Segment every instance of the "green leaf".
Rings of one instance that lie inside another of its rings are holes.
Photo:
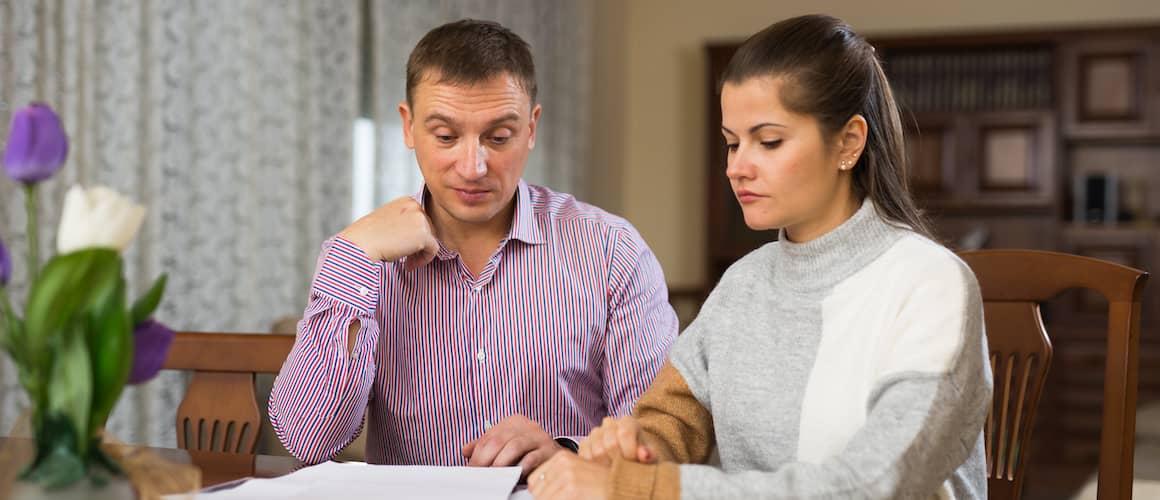
[[[46,389],[48,401],[47,413],[63,415],[76,431],[76,448],[82,456],[86,453],[89,442],[89,427],[93,388],[92,368],[82,323],[75,322],[62,332],[63,336],[60,350],[54,358],[53,367]]]
[[[155,310],[159,304],[163,295],[167,281],[167,275],[163,273],[155,281],[149,290],[135,301],[132,307],[131,319],[134,326],[139,324],[149,317]]]
[[[91,270],[103,261],[108,261],[109,254],[116,261],[116,253],[110,250],[103,252],[93,249],[56,256],[50,260],[32,286],[25,309],[25,321],[29,361],[43,369],[46,357],[51,356],[53,344],[63,326],[72,320],[88,297]]]
[[[31,378],[32,373],[28,369],[26,350],[24,343],[23,322],[13,314],[7,313],[1,320],[7,325],[6,330],[7,334],[2,341],[3,348],[8,352],[17,367],[21,383],[27,392],[31,395],[39,393],[39,383]]]
[[[120,258],[118,253],[111,249],[92,248],[53,257],[44,267],[42,272],[32,286],[25,312],[24,327],[15,342],[23,346],[24,366],[29,373],[28,379],[37,390],[30,390],[30,395],[38,405],[47,403],[44,383],[49,377],[54,358],[60,350],[65,331],[91,303],[94,293],[106,287],[110,276],[120,276]]]
[[[113,281],[116,285],[98,297],[97,297],[87,315],[88,335],[88,343],[91,353],[94,387],[92,413],[90,417],[90,428],[97,428],[104,424],[116,403],[129,377],[132,368],[134,352],[133,327],[126,307],[125,282],[119,276]]]

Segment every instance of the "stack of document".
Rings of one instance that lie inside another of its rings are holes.
[[[308,499],[339,498],[343,500],[379,499],[385,498],[427,500],[508,500],[521,474],[519,467],[447,467],[370,465],[363,463],[324,462],[278,478],[262,479],[249,479],[237,486],[196,494],[194,498],[212,500],[239,499]],[[166,500],[188,498],[190,495],[171,495]]]

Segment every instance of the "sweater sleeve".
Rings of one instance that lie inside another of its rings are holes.
[[[947,487],[948,478],[965,462],[979,442],[991,397],[990,372],[985,362],[986,345],[983,333],[981,299],[973,276],[960,262],[953,273],[936,274],[916,284],[900,307],[893,331],[880,360],[880,370],[867,404],[867,417],[843,450],[813,462],[796,460],[771,471],[749,470],[728,472],[706,465],[680,465],[679,472],[681,498],[858,499],[933,498]]]
[[[642,429],[642,440],[664,462],[658,465],[642,464],[617,460],[613,466],[611,480],[611,498],[622,499],[675,498],[679,496],[679,481],[677,465],[673,463],[702,463],[707,462],[714,444],[714,437],[711,414],[692,394],[680,372],[667,362],[638,402],[633,412]]]

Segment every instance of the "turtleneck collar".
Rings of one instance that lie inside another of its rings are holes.
[[[779,288],[805,293],[827,290],[866,266],[884,252],[908,231],[891,225],[879,216],[872,201],[866,198],[853,216],[829,232],[811,241],[803,243],[794,243],[788,240],[784,229],[779,231],[779,240],[774,249],[778,264],[773,283]]]

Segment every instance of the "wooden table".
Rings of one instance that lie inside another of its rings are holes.
[[[175,464],[190,465],[196,466],[201,472],[201,487],[205,488],[248,477],[265,478],[277,477],[291,473],[303,466],[301,462],[291,457],[191,451],[179,449],[142,447],[127,445],[115,445],[136,451],[145,450]],[[23,464],[32,460],[34,448],[32,439],[0,437],[0,456],[10,454]],[[8,470],[0,469],[0,484],[4,484],[15,477],[25,467],[23,465]],[[530,493],[522,486],[510,495],[509,500],[532,500]],[[4,491],[0,491],[0,498],[4,497]]]
[[[164,448],[139,447],[130,445],[114,445],[134,450],[146,450],[176,464],[196,466],[201,472],[201,484],[203,488],[247,477],[256,477],[265,478],[282,476],[300,468],[302,463],[292,457],[211,452]],[[5,456],[14,458],[17,463],[26,464],[34,458],[34,444],[32,439],[0,437],[0,450]],[[17,474],[25,467],[21,465],[8,471],[0,471],[0,475],[8,476]]]

